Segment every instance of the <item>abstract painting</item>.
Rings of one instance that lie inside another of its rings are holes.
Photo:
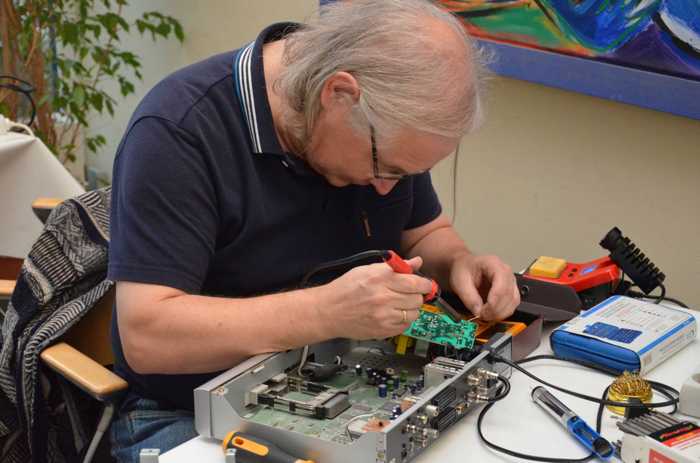
[[[503,76],[525,80],[700,120],[700,0],[433,0],[459,17],[468,31],[497,58],[490,64],[492,71]],[[338,0],[320,0],[321,5]]]
[[[469,32],[477,37],[504,43],[557,52],[685,78],[700,80],[700,0],[440,0],[441,5],[461,18]]]

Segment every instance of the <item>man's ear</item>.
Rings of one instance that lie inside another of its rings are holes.
[[[321,105],[323,109],[328,110],[334,108],[347,110],[358,102],[360,97],[360,90],[359,85],[354,76],[347,72],[339,71],[327,78],[323,86],[320,97]]]

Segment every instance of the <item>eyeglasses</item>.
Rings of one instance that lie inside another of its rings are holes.
[[[371,151],[373,167],[373,174],[375,179],[380,179],[387,180],[398,181],[410,175],[411,174],[385,173],[380,173],[379,168],[377,151],[375,137],[375,131],[373,125],[369,123],[370,133],[371,147]]]

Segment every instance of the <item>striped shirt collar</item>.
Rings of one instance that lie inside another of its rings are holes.
[[[257,154],[265,153],[286,156],[277,138],[267,94],[263,63],[263,45],[267,42],[279,39],[300,26],[295,23],[276,23],[262,31],[255,41],[240,49],[234,58],[233,71],[235,90],[248,128],[252,151]]]

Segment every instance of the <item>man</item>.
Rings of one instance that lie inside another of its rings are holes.
[[[180,70],[157,85],[137,108],[118,151],[114,171],[109,278],[118,282],[113,332],[117,371],[128,380],[132,388],[113,427],[113,452],[121,461],[137,461],[139,449],[153,446],[164,451],[194,436],[192,390],[218,373],[255,354],[285,350],[338,337],[358,339],[383,338],[399,334],[417,317],[423,296],[431,284],[421,276],[396,274],[383,263],[359,266],[327,284],[295,290],[304,274],[321,263],[371,249],[394,249],[459,296],[472,313],[488,320],[510,316],[520,299],[511,269],[495,257],[472,255],[442,213],[427,170],[454,151],[461,137],[478,122],[480,82],[476,53],[458,21],[425,1],[413,0],[335,2],[307,25],[279,24],[269,27],[250,45]]]

